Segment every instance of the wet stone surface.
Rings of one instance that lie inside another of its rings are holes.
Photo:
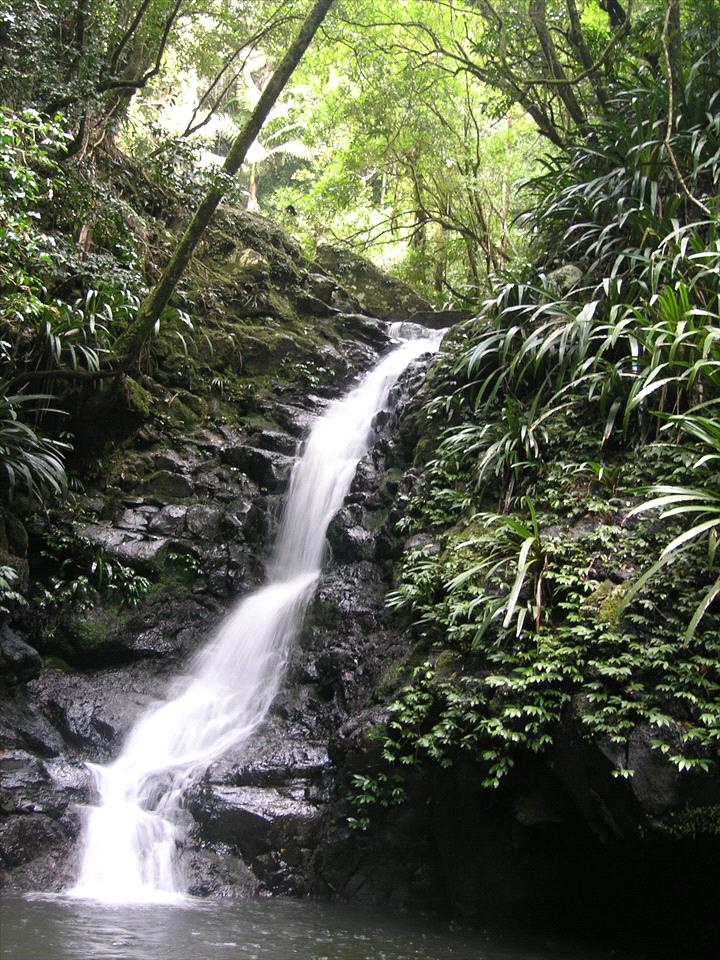
[[[261,582],[289,477],[300,443],[329,397],[280,391],[277,401],[267,401],[266,415],[279,429],[199,428],[163,447],[162,437],[128,460],[114,489],[88,491],[82,504],[84,538],[152,582],[151,592],[136,608],[97,607],[66,622],[56,639],[29,636],[40,652],[22,634],[1,634],[0,656],[7,665],[2,680],[9,692],[0,706],[0,735],[8,752],[0,758],[2,821],[0,828],[0,860],[11,888],[59,889],[69,881],[77,857],[78,805],[92,801],[86,761],[105,762],[115,757],[137,716],[173,693],[189,663],[235,600]],[[280,696],[260,730],[243,749],[216,761],[188,794],[189,838],[183,858],[193,888],[207,895],[265,889],[304,893],[317,887],[313,857],[336,792],[327,743],[352,710],[371,695],[384,658],[396,652],[382,623],[386,572],[375,560],[378,531],[385,521],[389,504],[377,511],[371,490],[392,454],[394,418],[379,417],[375,451],[364,460],[351,497],[334,522],[329,536],[328,563],[303,633],[292,655]],[[353,358],[362,370],[378,357],[372,347],[388,343],[381,324],[353,316],[346,324],[363,332],[366,342],[345,346],[349,371]]]

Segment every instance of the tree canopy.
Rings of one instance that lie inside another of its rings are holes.
[[[310,247],[319,240],[348,243],[413,281],[437,302],[477,301],[487,277],[501,270],[524,252],[524,237],[514,224],[524,205],[517,183],[534,172],[539,156],[566,148],[587,124],[612,120],[615,93],[643,75],[668,76],[678,104],[690,65],[682,50],[708,31],[717,30],[717,9],[711,0],[664,4],[655,0],[535,0],[519,3],[502,0],[343,0],[337,4],[249,154],[241,181],[250,207],[285,221]],[[148,0],[119,4],[62,0],[43,6],[22,0],[2,17],[3,49],[0,71],[9,106],[29,106],[50,117],[61,111],[72,137],[65,152],[82,157],[120,147],[142,162],[162,162],[174,171],[219,168],[303,16],[307,5],[297,0],[249,3],[226,0]]]

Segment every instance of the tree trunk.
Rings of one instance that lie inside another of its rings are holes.
[[[575,0],[565,0],[571,26],[569,33],[569,39],[578,52],[583,68],[587,72],[589,81],[592,85],[600,105],[604,110],[608,105],[608,97],[600,77],[600,63],[595,63],[584,37],[580,15]]]
[[[585,122],[585,114],[576,97],[561,64],[547,23],[546,0],[530,0],[528,10],[530,19],[540,42],[541,47],[551,78],[557,81],[557,89],[558,95],[566,107],[571,118],[576,124],[581,125]]]
[[[682,36],[680,10],[680,0],[667,0],[667,10],[664,34],[664,40],[667,56],[666,67],[669,74],[668,79],[672,92],[673,111],[676,116],[682,106],[684,98],[684,86],[682,52]]]
[[[157,283],[140,305],[137,316],[125,333],[119,340],[116,348],[120,358],[120,373],[135,366],[147,341],[152,335],[159,319],[188,264],[197,245],[227,190],[226,186],[221,185],[211,189],[200,204]],[[295,39],[264,90],[252,114],[234,142],[221,169],[226,177],[234,176],[242,166],[248,150],[259,134],[266,119],[333,4],[334,0],[316,0]]]

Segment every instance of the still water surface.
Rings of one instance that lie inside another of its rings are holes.
[[[509,935],[492,934],[461,924],[382,914],[330,904],[286,900],[194,901],[187,907],[170,908],[161,906],[109,907],[76,900],[39,896],[26,898],[4,897],[1,905],[1,960],[295,960],[503,960],[620,960],[617,954],[551,944],[545,938],[532,945]]]

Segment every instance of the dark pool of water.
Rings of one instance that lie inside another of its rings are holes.
[[[284,900],[198,901],[186,907],[109,907],[60,898],[4,896],[0,904],[0,957],[4,960],[251,960],[436,960],[618,960],[619,954],[550,943],[546,937],[534,944],[509,932],[492,934],[467,924],[405,917],[316,902]]]

